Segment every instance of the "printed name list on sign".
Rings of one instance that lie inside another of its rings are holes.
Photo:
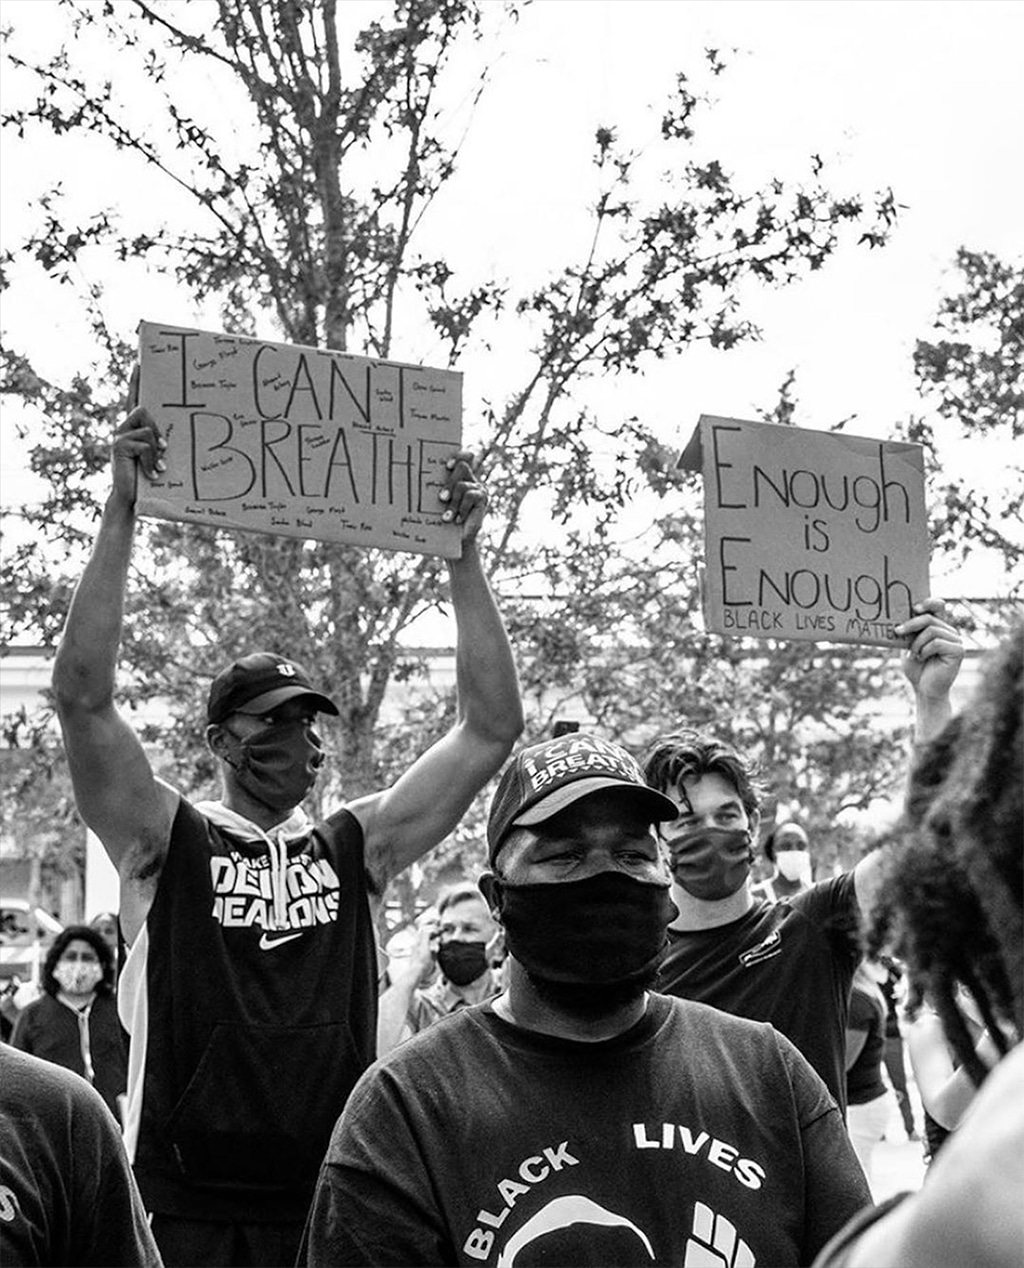
[[[742,420],[703,415],[677,466],[702,472],[705,504],[705,623],[711,632],[735,636],[904,646],[894,627],[911,615],[912,605],[929,596],[929,541],[925,506],[923,454],[921,446]]]
[[[140,403],[149,410],[166,441],[166,471],[155,481],[140,480],[138,507],[141,514],[213,526],[453,557],[461,553],[461,529],[441,522],[445,463],[461,446],[462,374],[307,347],[145,322],[140,323]]]

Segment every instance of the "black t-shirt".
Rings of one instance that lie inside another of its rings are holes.
[[[0,1262],[7,1268],[23,1265],[140,1266],[160,1268],[160,1260],[131,1171],[117,1124],[99,1096],[79,1075],[0,1043],[0,1088],[3,1092],[0,1119]]]
[[[866,1039],[854,1063],[847,1072],[847,1095],[849,1104],[865,1104],[886,1094],[886,1087],[881,1072],[885,1038],[884,1031],[884,1005],[881,998],[854,983],[851,993],[848,1029],[866,1032]]]
[[[673,1264],[805,1265],[870,1197],[837,1108],[822,1083],[789,1042],[771,1028],[735,1019],[701,1006],[652,994],[646,1015],[633,1029],[605,1043],[579,1043],[526,1031],[499,1018],[489,1003],[461,1010],[411,1039],[372,1067],[357,1085],[333,1135],[305,1233],[299,1263],[380,1265]]]
[[[860,956],[856,935],[859,912],[852,872],[816,884],[792,898],[772,904],[761,900],[736,921],[710,929],[679,932],[670,929],[670,943],[661,967],[659,989],[668,994],[705,1003],[736,1016],[771,1023],[797,1046],[823,1080],[841,1108],[846,1108],[845,1031],[851,982]]]

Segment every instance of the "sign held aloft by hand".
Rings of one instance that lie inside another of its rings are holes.
[[[893,627],[912,616],[912,605],[929,596],[929,539],[924,494],[923,451],[918,445],[704,415],[677,465],[703,473],[706,558],[704,596],[705,623],[711,632],[734,636],[903,646]]]
[[[461,529],[442,522],[445,464],[461,447],[462,374],[315,348],[146,322],[139,326],[140,370],[139,404],[148,409],[166,441],[165,470],[158,479],[140,481],[138,512],[160,518],[228,528],[454,557],[461,553]]]

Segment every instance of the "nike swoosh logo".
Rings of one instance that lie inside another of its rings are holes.
[[[288,933],[281,936],[272,936],[271,934],[265,933],[261,936],[258,947],[262,950],[269,950],[302,936],[302,932],[296,932],[294,933]]]

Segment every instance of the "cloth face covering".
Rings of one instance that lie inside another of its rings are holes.
[[[702,828],[670,843],[672,872],[677,882],[693,896],[706,901],[717,901],[728,897],[739,890],[748,877],[753,859],[752,838],[748,829]]]
[[[239,760],[231,763],[243,788],[258,801],[276,811],[285,812],[299,804],[312,788],[318,771],[324,760],[324,751],[318,736],[302,722],[290,722],[270,727],[249,738],[242,739],[228,732],[239,745]]]
[[[437,954],[438,965],[445,978],[455,986],[464,986],[474,981],[484,973],[488,966],[486,955],[486,943],[482,941],[464,941],[454,940],[440,944]]]
[[[805,850],[776,851],[776,862],[779,872],[787,881],[794,882],[805,880],[809,881],[811,873],[810,853]]]
[[[64,991],[70,995],[89,993],[97,987],[103,976],[103,969],[98,964],[61,961],[53,968],[53,977]]]
[[[508,951],[530,973],[548,981],[578,985],[611,986],[645,980],[659,960],[667,942],[667,927],[678,913],[667,885],[645,882],[621,873],[605,871],[579,881],[516,885],[495,879],[495,893]]]

